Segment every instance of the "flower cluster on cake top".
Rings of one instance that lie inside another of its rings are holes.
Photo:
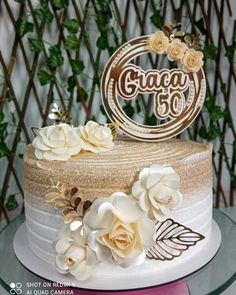
[[[148,44],[150,51],[159,54],[166,54],[168,59],[177,63],[182,64],[184,72],[195,72],[199,70],[204,64],[203,59],[203,54],[200,50],[200,42],[198,34],[194,35],[194,34],[191,35],[179,30],[170,23],[164,26],[163,26],[162,30],[150,35]]]
[[[81,125],[77,127],[70,125],[71,121],[68,115],[60,108],[55,103],[52,112],[49,116],[49,118],[55,120],[56,124],[38,129],[32,144],[35,149],[35,155],[37,159],[55,160],[66,161],[71,157],[79,154],[83,150],[98,153],[108,151],[114,148],[114,144],[112,130],[105,125],[101,125],[93,121],[88,121],[85,127]]]

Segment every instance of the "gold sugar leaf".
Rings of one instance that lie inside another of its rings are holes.
[[[185,32],[181,31],[177,31],[175,34],[175,36],[180,37],[181,37],[185,36]]]
[[[92,202],[88,200],[84,202],[83,207],[83,214],[85,214],[92,204]]]
[[[184,40],[185,42],[191,44],[192,43],[192,39],[190,35],[185,35]]]
[[[74,209],[73,207],[67,207],[63,210],[63,214],[66,215],[71,212],[75,210]]]
[[[61,210],[64,216],[64,222],[66,223],[70,223],[71,221],[78,220],[82,220],[83,217],[85,213],[91,205],[91,201],[87,200],[83,201],[82,200],[78,193],[79,191],[78,187],[71,186],[68,184],[62,184],[60,187],[58,183],[57,187],[53,186],[55,188],[57,188],[58,192],[52,192],[48,193],[45,197],[45,201],[47,202],[54,203],[54,207]]]
[[[154,246],[147,251],[146,255],[148,259],[160,260],[164,261],[165,260],[171,260],[175,258],[180,256],[183,252],[187,250],[198,242],[205,238],[204,236],[188,228],[183,225],[178,223],[171,219],[168,219],[163,222],[157,221],[155,225],[155,232],[154,237],[156,242]]]
[[[107,123],[106,125],[111,131],[112,135],[114,139],[117,137],[118,129],[119,131],[120,123],[118,122],[113,122],[111,123]]]
[[[76,208],[79,204],[81,202],[81,198],[77,196],[73,196],[72,198],[71,196],[70,203],[71,205]]]
[[[78,191],[78,188],[77,187],[73,187],[70,191],[70,196],[74,196]]]
[[[66,205],[65,202],[60,202],[60,201],[56,203],[55,206],[56,209],[63,209],[67,207],[67,203]]]
[[[61,194],[56,192],[50,192],[52,193],[48,193],[45,197],[46,202],[54,202],[55,200],[63,198]]]
[[[167,37],[171,37],[170,36],[172,33],[172,28],[170,24],[170,26],[166,24],[166,26],[165,24],[162,28],[162,30]]]

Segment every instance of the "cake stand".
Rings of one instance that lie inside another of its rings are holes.
[[[24,267],[18,260],[15,255],[13,249],[13,241],[15,233],[25,220],[24,215],[18,217],[0,233],[0,285],[10,294],[50,294],[55,295],[59,294],[66,295],[70,294],[77,295],[113,294],[148,295],[154,294],[185,295],[189,294],[194,295],[215,294],[219,294],[231,285],[236,279],[236,250],[235,246],[236,240],[236,224],[228,217],[223,213],[218,210],[214,209],[213,214],[214,219],[219,226],[222,234],[222,241],[221,246],[215,257],[206,265],[194,273],[175,282],[162,286],[122,292],[88,291],[78,289],[64,288],[60,288],[60,284],[55,284],[37,276]]]

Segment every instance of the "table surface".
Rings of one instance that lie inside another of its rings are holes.
[[[196,272],[175,283],[145,290],[145,295],[152,294],[181,294],[201,295],[208,294],[220,294],[233,283],[236,279],[236,223],[223,213],[215,209],[213,211],[213,217],[220,227],[222,235],[222,244],[216,256],[205,266]],[[41,284],[46,282],[46,280],[40,278],[25,268],[17,259],[13,250],[13,241],[15,233],[19,227],[24,221],[24,214],[18,217],[0,233],[0,285],[9,293],[11,289],[10,284],[13,283],[21,282],[25,291],[33,287],[29,283]],[[86,293],[77,289],[74,294],[79,294],[84,295]],[[137,291],[134,292],[136,293],[130,292],[130,294],[142,294]],[[96,292],[89,292],[86,294],[99,294]],[[25,293],[17,293],[21,295]]]

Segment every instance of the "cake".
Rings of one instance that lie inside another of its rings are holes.
[[[84,126],[73,127],[64,111],[55,105],[49,117],[56,120],[57,124],[35,130],[36,136],[32,144],[27,147],[24,158],[24,179],[26,223],[28,242],[31,251],[42,260],[56,267],[61,274],[70,274],[80,281],[89,280],[95,275],[102,278],[104,274],[115,273],[118,278],[131,272],[142,274],[150,272],[164,262],[172,263],[172,259],[184,259],[193,257],[207,242],[211,234],[212,218],[212,144],[201,144],[189,140],[171,139],[190,125],[198,114],[204,101],[205,89],[205,80],[202,68],[202,53],[197,50],[198,42],[188,43],[185,34],[171,34],[166,28],[161,32],[132,40],[118,49],[106,66],[102,80],[102,93],[103,103],[109,117],[113,123],[103,125],[90,121]],[[138,93],[156,92],[154,113],[158,119],[168,121],[156,126],[148,126],[138,123],[126,116],[119,104],[118,95],[129,101]],[[183,63],[183,70],[144,71],[129,62],[136,56],[152,51],[158,54],[166,53],[169,59]],[[117,135],[118,129],[129,136]],[[184,96],[186,89],[188,97]]]

